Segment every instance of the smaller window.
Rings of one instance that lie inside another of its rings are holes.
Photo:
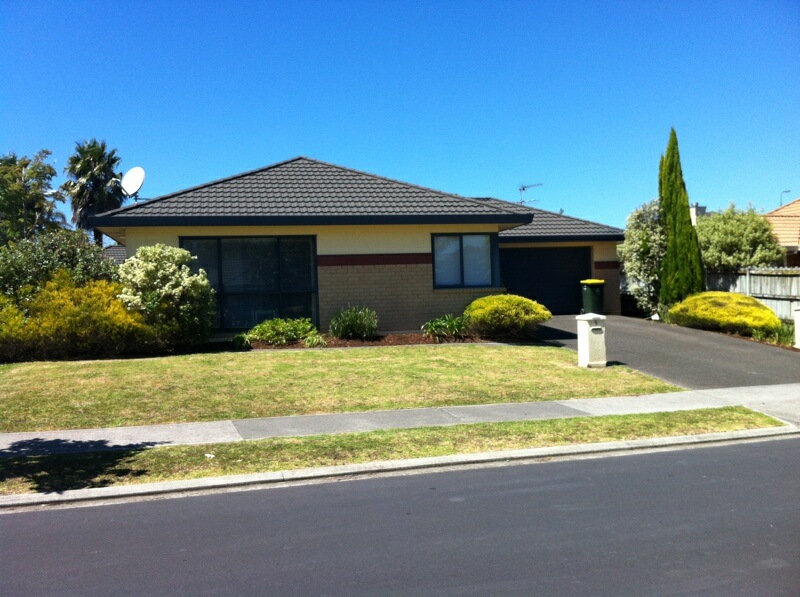
[[[455,234],[451,235],[433,235],[433,253],[434,287],[480,287],[496,285],[497,264],[499,257],[495,235],[487,234]]]

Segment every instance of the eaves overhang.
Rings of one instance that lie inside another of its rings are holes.
[[[334,215],[322,216],[318,215],[300,216],[190,216],[96,216],[90,219],[90,225],[97,228],[110,227],[120,228],[129,227],[203,226],[264,226],[363,225],[422,224],[505,224],[518,225],[530,223],[533,219],[533,214],[506,214],[462,214],[370,215],[348,215],[340,216]]]
[[[624,234],[575,234],[553,235],[508,236],[505,236],[501,233],[498,240],[500,244],[519,243],[548,242],[592,241],[624,241]]]

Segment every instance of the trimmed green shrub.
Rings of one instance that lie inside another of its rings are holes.
[[[273,318],[275,319],[266,320],[258,324],[244,335],[250,342],[255,341],[259,341],[276,346],[285,346],[300,340],[304,340],[309,337],[318,336],[318,331],[309,318],[291,319]]]
[[[238,333],[230,340],[230,344],[234,350],[247,351],[251,350],[252,348],[250,341],[248,338],[246,333]]]
[[[120,297],[129,309],[142,314],[146,323],[154,328],[161,341],[170,346],[189,346],[201,344],[207,341],[214,329],[216,310],[213,291],[204,270],[194,274],[188,266],[195,258],[186,250],[159,244],[153,246],[140,247],[135,255],[119,267],[119,278],[124,287]]]
[[[91,243],[82,231],[59,230],[38,235],[34,238],[11,243],[0,248],[0,293],[13,298],[19,304],[35,293],[60,270],[66,271],[72,280],[81,285],[93,280],[115,280],[117,276],[117,266],[113,260],[106,257],[101,248]]]
[[[457,317],[447,313],[446,315],[432,319],[425,323],[421,328],[423,335],[432,338],[438,343],[449,340],[463,339],[467,334],[467,330],[469,323],[468,317],[464,315]]]
[[[527,338],[532,337],[539,323],[549,320],[552,316],[548,309],[535,301],[516,295],[492,295],[478,299],[469,304],[463,313],[469,320],[469,329],[481,336],[499,338]]]
[[[732,333],[744,336],[750,336],[755,332],[769,334],[777,333],[781,327],[781,322],[771,310],[755,298],[735,293],[712,291],[692,295],[669,309],[669,321],[681,326]]]
[[[66,272],[59,272],[31,300],[28,306],[28,318],[20,319],[21,311],[7,301],[0,312],[3,328],[0,338],[0,358],[7,360],[118,356],[123,354],[152,352],[159,349],[159,345],[154,331],[145,324],[140,314],[129,312],[118,297],[122,289],[120,283],[104,281],[90,281],[84,286],[78,286]]]
[[[792,347],[795,341],[794,332],[794,323],[781,322],[780,329],[773,331],[766,331],[759,329],[753,330],[752,338],[759,341],[786,347]]]
[[[378,326],[378,318],[376,312],[366,307],[354,306],[349,306],[343,309],[332,318],[330,325],[329,332],[333,337],[343,339],[360,339],[365,340],[377,338]]]

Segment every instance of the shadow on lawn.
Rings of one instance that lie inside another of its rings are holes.
[[[123,445],[110,445],[106,440],[84,441],[32,439],[15,442],[5,449],[0,450],[0,483],[20,483],[30,490],[42,493],[58,493],[68,490],[104,487],[114,484],[117,479],[144,475],[146,471],[133,469],[128,466],[134,455],[156,444],[152,442]]]

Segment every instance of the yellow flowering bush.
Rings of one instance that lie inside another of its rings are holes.
[[[755,331],[763,333],[773,333],[781,328],[781,322],[771,310],[755,298],[740,294],[716,291],[710,291],[696,294],[673,306],[669,311],[669,321],[681,326],[732,333],[750,337]]]

